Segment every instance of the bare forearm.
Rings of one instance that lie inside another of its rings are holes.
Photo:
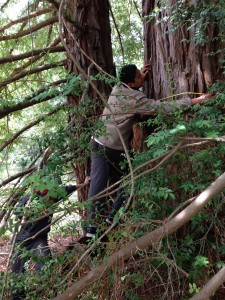
[[[199,97],[195,98],[192,98],[191,100],[191,104],[193,105],[198,104],[207,99],[213,98],[211,97],[214,96],[210,93],[206,94],[204,94]]]

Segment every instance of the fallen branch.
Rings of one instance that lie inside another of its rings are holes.
[[[109,270],[113,267],[119,264],[136,253],[136,252],[144,250],[153,245],[159,242],[160,240],[174,232],[186,223],[202,209],[212,198],[220,193],[225,187],[225,172],[218,178],[207,188],[187,207],[176,216],[167,223],[160,227],[143,236],[137,240],[131,242],[109,257],[106,262],[102,262],[99,266],[96,267],[85,276],[66,290],[65,292],[58,296],[52,300],[62,300],[66,299],[68,300],[73,299],[92,286],[101,278],[106,275]]]
[[[188,300],[208,300],[225,281],[225,267],[223,267],[220,271],[215,274],[201,290],[200,292],[199,292],[191,298]]]

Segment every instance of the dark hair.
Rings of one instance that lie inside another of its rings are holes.
[[[131,83],[133,83],[135,80],[136,72],[137,68],[136,65],[132,64],[128,64],[128,65],[123,66],[120,71],[119,76],[119,80],[124,83],[126,84]]]

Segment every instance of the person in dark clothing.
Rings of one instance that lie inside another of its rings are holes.
[[[178,109],[183,109],[188,106],[200,103],[205,99],[212,97],[208,94],[199,97],[191,99],[187,97],[176,101],[172,100],[161,101],[147,98],[144,93],[138,89],[144,86],[144,81],[150,68],[146,66],[140,71],[135,65],[131,64],[123,67],[120,73],[120,83],[114,87],[108,100],[108,105],[104,108],[101,119],[105,126],[106,133],[103,135],[95,133],[91,140],[91,147],[92,151],[91,158],[91,181],[89,193],[89,199],[91,199],[91,206],[87,213],[89,224],[86,235],[81,239],[81,243],[85,243],[89,239],[93,238],[96,234],[97,228],[97,213],[109,223],[112,223],[116,213],[123,204],[125,199],[122,188],[120,190],[113,204],[112,211],[108,214],[105,210],[106,197],[94,197],[99,193],[103,191],[107,186],[109,178],[113,175],[116,182],[121,179],[123,175],[127,173],[126,170],[122,171],[119,164],[125,159],[124,145],[129,150],[132,133],[132,129],[137,115],[154,115],[159,111],[165,114],[170,113]]]
[[[43,205],[41,211],[42,217],[37,216],[33,214],[26,217],[16,237],[15,242],[15,247],[14,252],[12,258],[12,262],[11,269],[13,273],[19,275],[25,271],[25,263],[31,258],[35,258],[35,270],[40,271],[43,267],[45,263],[46,257],[51,257],[51,252],[48,245],[48,233],[49,233],[53,215],[51,208],[56,203],[70,195],[78,189],[76,188],[81,188],[89,183],[89,178],[86,178],[85,182],[81,184],[65,186],[60,188],[60,196],[55,198],[56,197],[48,197],[48,189],[41,192],[34,190],[32,197],[39,204]],[[15,214],[17,215],[21,222],[23,215],[24,208],[28,202],[31,197],[27,195],[20,199],[16,207],[17,210]],[[13,286],[11,292],[11,300],[16,300],[25,299],[26,296],[24,287],[19,289]],[[32,223],[32,218],[34,220]]]

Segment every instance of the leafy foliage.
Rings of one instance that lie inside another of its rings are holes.
[[[181,210],[187,200],[196,196],[224,172],[224,141],[217,141],[225,132],[224,102],[225,98],[225,83],[219,80],[210,88],[213,93],[217,93],[216,97],[203,106],[196,106],[184,113],[177,112],[170,116],[159,115],[139,124],[147,129],[154,128],[154,132],[149,135],[145,142],[146,152],[132,154],[132,164],[134,169],[141,167],[134,173],[141,176],[134,181],[135,191],[132,207],[125,215],[122,209],[118,215],[123,217],[119,227],[109,234],[109,244],[103,255],[100,246],[96,251],[97,255],[89,262],[89,256],[77,273],[72,273],[66,282],[62,282],[84,251],[80,246],[64,253],[55,253],[46,263],[41,276],[28,270],[16,280],[18,286],[26,285],[31,299],[51,299],[55,294],[63,292],[71,283],[78,280],[102,259],[108,261],[108,256],[130,241],[136,239],[153,230],[167,219],[176,209]],[[0,154],[0,177],[2,181],[6,178],[35,164],[40,164],[45,150],[50,146],[51,152],[50,161],[38,172],[3,186],[0,197],[6,224],[2,232],[13,232],[18,230],[13,213],[14,205],[23,193],[30,192],[34,186],[41,191],[47,187],[52,197],[61,192],[58,184],[74,181],[71,171],[71,164],[85,164],[90,155],[89,142],[90,136],[97,130],[104,133],[104,126],[93,113],[100,104],[89,96],[78,103],[66,107],[62,106],[68,96],[72,95],[80,100],[88,89],[88,83],[80,75],[68,74],[61,66],[16,81],[1,88],[1,96],[0,111],[7,107],[35,100],[37,104],[11,113],[0,120],[0,140],[1,144],[31,122],[58,107],[62,108],[51,116],[47,116],[39,123],[22,134],[5,148]],[[196,293],[214,273],[224,265],[224,196],[222,192],[206,206],[204,210],[174,234],[155,245],[153,249],[137,253],[123,264],[113,270],[99,283],[81,295],[79,299],[150,299],[183,299]],[[169,30],[176,30],[178,26],[185,26],[190,30],[195,30],[196,45],[204,46],[208,44],[207,29],[209,25],[218,28],[219,34],[215,37],[214,42],[224,42],[224,23],[225,7],[222,1],[197,1],[195,5],[188,5],[183,1],[175,1],[174,7],[168,7],[168,1],[158,1],[153,13],[148,17],[149,20],[169,9],[171,15],[161,19],[163,23],[170,22]],[[116,19],[116,24],[112,24],[112,38],[116,65],[133,62],[141,66],[143,58],[140,9],[135,1],[111,1],[112,10]],[[19,54],[33,49],[46,47],[58,38],[58,24],[53,24],[27,36],[0,42],[0,52],[2,57]],[[74,214],[83,211],[85,204],[69,199],[62,204],[54,208],[60,215],[72,218],[72,222],[52,228],[63,236],[80,235],[82,223],[74,219]],[[52,54],[46,53],[37,60],[29,64],[31,58],[2,65],[0,78],[2,82],[14,74],[21,73],[17,70],[26,64],[23,71],[58,62],[66,58],[62,52]],[[20,30],[25,30],[51,17],[53,13],[49,12],[24,23],[23,29],[20,23],[7,30],[4,35],[14,34]],[[111,85],[116,81],[102,73],[88,79],[103,81]],[[8,282],[1,273],[0,284],[8,291],[13,281],[13,274],[9,274]],[[34,201],[31,212],[37,216],[46,208]],[[162,160],[181,141],[183,146],[161,165]],[[29,5],[30,10],[48,8],[47,2]],[[124,53],[124,60],[121,54],[121,46],[116,31],[119,27]],[[0,20],[2,26],[9,20],[2,16]],[[169,81],[169,91],[174,92],[173,82]],[[50,85],[61,79],[63,83]],[[129,197],[130,186],[125,190]],[[24,214],[29,214],[30,210],[24,209]],[[20,13],[25,17],[26,9]],[[169,76],[170,64],[167,68]],[[7,213],[12,216],[8,220]],[[212,51],[209,55],[216,56]],[[224,51],[222,45],[220,51]]]

